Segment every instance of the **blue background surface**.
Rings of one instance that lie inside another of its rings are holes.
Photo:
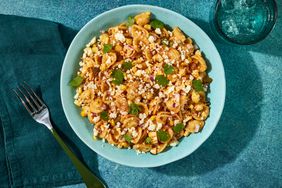
[[[221,41],[213,34],[209,23],[213,10],[214,2],[207,0],[157,1],[131,1],[127,0],[107,1],[58,1],[33,0],[25,1],[0,0],[0,14],[8,14],[39,18],[61,23],[71,28],[78,30],[91,19],[104,11],[127,4],[152,4],[173,10],[189,18],[202,28],[213,40],[221,55],[226,73],[227,88],[226,105],[221,119],[215,131],[211,136],[199,149],[189,156],[179,161],[157,168],[141,169],[122,166],[111,162],[99,156],[94,160],[98,161],[97,168],[92,170],[99,174],[107,183],[109,187],[162,187],[167,188],[176,187],[282,187],[282,119],[282,24],[280,14],[275,29],[265,40],[257,44],[248,46],[239,46],[227,44]],[[281,11],[282,1],[278,0],[278,10]],[[74,187],[84,187],[79,185]]]

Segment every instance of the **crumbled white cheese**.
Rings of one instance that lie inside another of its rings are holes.
[[[140,102],[140,98],[135,98],[135,102],[138,103]]]
[[[157,84],[156,83],[153,87],[156,89],[159,89],[161,87]]]
[[[98,132],[96,128],[93,129],[93,134],[95,137],[98,136]]]
[[[144,113],[140,113],[139,116],[140,119],[143,119],[147,117],[148,116]]]
[[[80,106],[80,102],[78,100],[74,100],[74,104],[78,106]]]
[[[155,39],[154,36],[150,35],[148,39],[150,43],[154,43]]]
[[[182,61],[185,60],[185,54],[181,54],[181,59]]]
[[[111,125],[107,123],[105,126],[105,127],[107,130],[110,126]]]
[[[142,74],[142,70],[138,70],[135,72],[135,76],[141,76]]]
[[[96,37],[93,37],[90,42],[85,46],[88,47],[89,47],[95,43],[96,43]]]
[[[178,93],[174,95],[176,103],[179,103],[180,101],[180,93],[179,95]]]
[[[191,74],[189,77],[190,80],[193,80],[194,78]]]
[[[90,89],[97,89],[96,83],[95,85],[93,82],[89,82],[87,85],[87,88]]]
[[[161,129],[162,128],[162,124],[161,123],[157,123],[156,131],[157,129],[157,131]]]
[[[171,143],[170,142],[170,146],[174,147],[178,145],[179,143],[179,141],[175,140],[177,141],[175,141]]]
[[[121,133],[121,135],[126,135],[124,134],[128,131],[124,129],[123,130]]]
[[[178,120],[174,120],[174,125],[178,124],[180,121]]]
[[[107,65],[111,63],[111,58],[110,57],[106,60],[105,64],[106,62]]]
[[[93,118],[93,122],[96,123],[100,120],[100,116],[95,117]]]
[[[154,131],[156,127],[156,125],[154,124],[150,124],[148,128],[149,131]]]
[[[168,89],[164,92],[167,94],[169,94],[174,91],[175,87],[176,86],[171,85],[173,86],[168,87]]]
[[[189,93],[190,89],[191,91],[191,86],[189,85],[181,89],[186,93]]]
[[[113,119],[115,119],[117,116],[117,114],[115,113],[110,113],[109,117]]]
[[[159,96],[160,98],[164,98],[166,96],[162,93],[164,92],[159,92]]]
[[[117,128],[119,128],[121,124],[120,122],[117,122],[116,125]]]
[[[84,49],[84,53],[88,56],[92,55],[93,53],[91,48],[88,47]]]
[[[137,155],[141,154],[141,151],[137,150],[136,149],[136,153]]]
[[[162,33],[160,29],[161,28],[156,28],[155,31],[155,33],[161,35]]]
[[[169,36],[172,36],[172,32],[170,31],[168,31]]]
[[[127,115],[129,113],[125,111],[121,111],[121,113],[120,111],[121,115]]]
[[[186,117],[183,121],[184,126],[191,118],[190,117]]]
[[[175,48],[178,46],[178,43],[174,42],[176,43],[173,43],[172,47]]]
[[[195,132],[199,132],[200,127],[201,126],[197,124],[195,127],[195,131],[194,129]]]
[[[164,59],[164,62],[168,64],[171,64],[169,59]]]
[[[81,60],[79,63],[80,66],[83,66],[84,64],[83,60],[82,62]]]
[[[77,92],[74,97],[74,99],[78,99],[79,94]]]
[[[115,35],[115,39],[119,41],[124,42],[125,40],[125,38],[123,34],[121,33],[116,33]]]
[[[132,133],[132,137],[135,138],[139,135],[138,134],[135,129],[134,131],[133,129]]]

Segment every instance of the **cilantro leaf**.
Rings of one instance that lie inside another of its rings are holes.
[[[146,145],[147,144],[150,144],[151,142],[151,138],[149,137],[148,136],[145,140]]]
[[[150,22],[151,27],[155,28],[154,29],[158,28],[162,29],[164,27],[164,23],[162,21],[155,19]]]
[[[182,129],[183,131],[184,127],[184,124],[183,123],[179,123],[177,124],[173,127],[173,131],[176,133],[180,133]]]
[[[124,138],[129,144],[131,142],[132,138],[130,135],[126,134],[125,136],[124,134]]]
[[[193,88],[198,92],[200,91],[204,91],[203,86],[201,80],[193,80],[192,83]]]
[[[113,46],[110,44],[104,44],[103,51],[103,53],[107,53],[111,50]]]
[[[69,83],[69,85],[73,87],[77,87],[83,82],[83,78],[81,76],[77,76],[73,78]]]
[[[168,75],[168,74],[172,74],[174,71],[174,67],[172,65],[166,64],[164,66],[164,73]]]
[[[155,78],[155,79],[159,85],[164,86],[166,86],[169,82],[169,81],[165,76],[161,75],[157,75]]]
[[[130,70],[132,67],[132,62],[130,61],[128,61],[122,64],[122,68],[125,70]]]
[[[157,130],[157,135],[158,139],[162,142],[166,142],[170,137],[168,133],[167,132],[163,130],[159,130],[158,132]]]
[[[139,106],[140,105],[138,105],[135,103],[131,103],[129,106],[130,110],[129,108],[129,114],[135,115],[139,115],[138,114],[141,110]]]
[[[104,111],[100,113],[100,118],[106,121],[109,119],[108,114],[108,112]]]
[[[123,84],[122,83],[124,79],[124,74],[123,73],[120,69],[116,69],[115,71],[114,69],[111,75],[113,79],[114,77],[114,80],[112,82],[117,85]]]
[[[130,16],[129,16],[127,20],[126,26],[127,25],[128,26],[132,26],[134,23],[135,22],[134,17]]]

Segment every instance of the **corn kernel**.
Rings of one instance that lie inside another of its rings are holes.
[[[161,69],[160,71],[159,69],[157,72],[157,75],[161,75],[162,73]]]
[[[169,123],[170,126],[173,126],[174,124],[173,120],[170,120]]]
[[[156,117],[155,116],[151,116],[150,118],[153,122],[154,121]]]
[[[150,74],[151,72],[151,70],[149,68],[145,70],[147,74]]]
[[[100,34],[100,39],[101,43],[108,44],[109,42],[109,36],[106,34],[102,34],[101,36]]]
[[[121,84],[120,89],[123,91],[127,89],[127,86],[123,85],[122,86]]]
[[[111,124],[111,126],[115,126],[115,123],[113,119],[112,120],[111,119],[109,123]]]
[[[119,52],[123,50],[122,46],[118,45],[115,46],[115,51]]]
[[[131,72],[136,72],[137,70],[136,66],[135,68],[134,66],[131,70],[133,71]]]
[[[126,43],[130,45],[132,45],[132,41],[133,43],[132,39],[128,38],[126,38]]]
[[[92,52],[95,53],[99,52],[98,51],[98,48],[95,46],[92,47]]]
[[[87,115],[87,113],[83,108],[80,114],[82,117],[86,117]]]
[[[145,26],[144,24],[144,28],[147,30],[151,30],[151,25],[147,24]]]

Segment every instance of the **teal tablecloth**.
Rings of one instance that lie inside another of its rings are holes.
[[[162,167],[145,169],[132,168],[119,165],[97,156],[98,166],[100,175],[107,183],[109,187],[125,188],[136,187],[162,187],[166,188],[177,187],[282,187],[282,87],[282,22],[280,14],[274,31],[265,40],[255,45],[245,46],[232,46],[221,42],[212,34],[209,22],[214,2],[208,0],[156,1],[145,0],[141,1],[124,0],[110,1],[56,1],[35,0],[25,1],[12,1],[0,0],[0,13],[40,18],[61,23],[74,29],[79,29],[92,18],[105,11],[123,5],[140,3],[151,4],[167,8],[182,14],[196,23],[210,36],[215,43],[221,55],[225,67],[227,83],[227,95],[225,108],[221,119],[215,131],[211,136],[199,149],[189,156],[181,160]],[[282,11],[282,1],[278,0],[278,10]],[[71,186],[74,187],[83,187],[83,185]]]

